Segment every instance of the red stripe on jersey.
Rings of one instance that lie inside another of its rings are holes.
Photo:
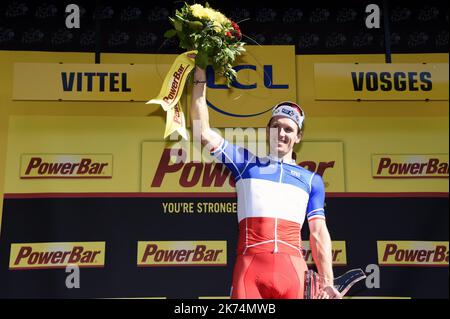
[[[278,252],[298,256],[300,255],[301,245],[300,230],[301,232],[301,224],[287,220],[264,217],[250,217],[242,220],[239,224],[239,229],[238,254],[252,254],[266,252],[274,252],[276,245]],[[275,246],[275,239],[277,239],[277,242]]]

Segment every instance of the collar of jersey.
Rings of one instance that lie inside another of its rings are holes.
[[[295,164],[295,160],[292,159],[288,160],[284,160],[281,158],[275,156],[271,154],[268,155],[268,156],[270,160],[274,161],[279,162],[290,164]]]

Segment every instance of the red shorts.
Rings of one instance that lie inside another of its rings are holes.
[[[246,255],[238,255],[234,268],[231,299],[303,299],[304,293],[304,277],[307,266],[303,256],[295,256],[284,253],[273,253],[269,252]]]

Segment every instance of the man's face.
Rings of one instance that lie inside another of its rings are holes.
[[[271,120],[267,129],[268,136],[269,142],[270,153],[279,157],[283,157],[283,156],[291,151],[295,143],[300,142],[301,138],[301,134],[298,134],[298,128],[296,123],[292,120],[286,117],[280,116],[276,116]]]

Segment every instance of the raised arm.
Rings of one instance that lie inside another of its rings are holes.
[[[193,129],[199,130],[202,145],[210,145],[211,148],[217,148],[222,143],[223,139],[219,134],[212,130],[210,126],[208,108],[206,102],[206,71],[196,66],[194,73],[194,83],[192,93],[192,100],[190,110],[190,115],[192,127]],[[194,134],[194,138],[199,138],[199,136]]]

